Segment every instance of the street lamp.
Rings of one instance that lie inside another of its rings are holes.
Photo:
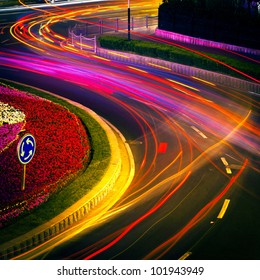
[[[130,0],[128,0],[128,40],[130,41],[131,40],[130,35]]]

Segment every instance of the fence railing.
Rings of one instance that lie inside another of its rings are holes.
[[[240,79],[230,76],[206,70],[198,68],[171,62],[154,58],[141,56],[139,55],[114,51],[109,50],[101,48],[97,48],[97,54],[105,58],[131,64],[132,63],[139,65],[145,65],[155,67],[172,71],[175,73],[184,75],[189,76],[193,76],[199,78],[204,79],[210,82],[215,83],[237,89],[244,91],[249,92],[260,94],[260,84],[255,83]]]
[[[73,30],[69,30],[69,37],[71,41],[71,44],[76,47],[80,49],[81,50],[85,50],[97,52],[97,44],[96,35],[93,36],[95,37],[89,38],[88,37],[81,35],[83,34],[76,35]]]
[[[230,87],[244,91],[260,94],[260,85],[256,83],[250,82],[245,80],[222,74],[198,68],[180,64],[158,59],[133,54],[114,51],[109,50],[97,47],[96,36],[92,38],[87,38],[82,35],[75,35],[72,29],[69,33],[71,41],[82,50],[86,49],[92,51],[105,58],[129,63],[133,63],[141,65],[146,65],[163,69],[171,70],[175,73],[190,76],[194,76],[211,82]],[[87,44],[82,42],[88,42],[88,46]]]
[[[121,19],[117,18],[111,19],[101,18],[91,24],[87,23],[78,23],[71,29],[74,33],[74,34],[78,36],[81,34],[88,37],[92,35],[96,35],[101,34],[108,32],[118,32],[123,31],[128,29],[128,23],[127,19]],[[131,17],[130,24],[131,31],[132,30],[145,29],[149,29],[153,28],[154,31],[157,26],[158,26],[158,16],[148,16],[148,15],[144,17]]]
[[[75,24],[75,26],[69,29],[68,34],[72,45],[77,47],[82,50],[85,50],[97,52],[97,43],[96,36],[102,34],[109,32],[114,32],[116,33],[122,31],[127,30],[128,26],[127,20],[121,19],[115,18],[117,19],[99,19],[95,24],[79,23]],[[131,30],[145,29],[151,31],[151,28],[156,29],[157,25],[158,17],[156,16],[147,16],[143,17],[131,17]]]
[[[219,48],[233,51],[251,54],[258,55],[260,55],[260,50],[244,47],[229,44],[220,42],[217,42],[209,40],[193,37],[181,34],[159,29],[157,28],[155,32],[155,35],[159,37],[163,38],[190,44],[203,46],[210,47]]]

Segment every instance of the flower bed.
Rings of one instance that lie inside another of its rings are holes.
[[[8,104],[7,104],[0,102],[0,125],[5,124],[13,124],[17,123],[22,122],[25,120],[25,114],[19,110],[16,109]]]
[[[18,123],[14,124],[4,124],[1,126],[0,127],[0,153],[11,144],[12,141],[15,140],[15,139],[22,128],[23,127],[23,123]]]
[[[26,166],[26,186],[25,191],[21,191],[21,183],[23,168],[17,157],[16,148],[19,140],[18,137],[9,145],[8,149],[3,150],[0,154],[0,164],[1,168],[0,179],[0,227],[4,225],[9,219],[17,216],[37,206],[48,199],[51,194],[64,186],[70,181],[86,167],[89,159],[90,148],[87,134],[79,118],[60,105],[54,104],[48,100],[37,97],[30,94],[6,87],[0,85],[0,101],[9,105],[25,113],[26,117],[26,122],[23,129],[27,133],[31,133],[35,137],[37,144],[36,152],[34,157],[30,163]],[[21,122],[19,126],[13,134],[17,133],[21,127]]]

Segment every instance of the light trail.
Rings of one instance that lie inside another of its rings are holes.
[[[93,253],[85,258],[86,260],[91,259],[102,252],[108,249],[118,242],[127,234],[136,226],[155,212],[172,196],[175,192],[179,190],[188,178],[190,175],[190,173],[187,174],[187,175],[179,185],[167,196],[160,202],[157,204],[151,209],[137,220],[128,226],[118,237],[108,244],[102,248]]]
[[[238,178],[239,178],[246,167],[248,160],[245,160],[245,161],[242,167],[238,173],[233,177],[232,177],[230,181],[223,191],[211,201],[200,210],[190,221],[184,228],[172,237],[152,251],[144,258],[146,259],[160,259],[164,255],[185,235],[188,231],[202,220],[215,205],[219,202],[222,197],[226,195],[226,194],[234,184]]]
[[[34,14],[19,19],[10,29],[12,36],[17,40],[36,52],[35,54],[0,52],[0,65],[37,74],[50,78],[54,77],[61,81],[67,81],[95,93],[105,99],[109,100],[129,114],[140,130],[143,149],[139,156],[140,160],[134,181],[130,187],[126,189],[123,197],[118,197],[116,202],[104,205],[102,211],[87,222],[70,228],[74,230],[68,236],[53,245],[51,240],[47,243],[50,247],[44,250],[50,250],[65,240],[73,237],[85,230],[91,231],[93,228],[114,220],[121,215],[131,212],[136,207],[152,201],[153,205],[148,210],[138,213],[127,225],[127,221],[109,234],[71,256],[79,256],[88,259],[93,258],[111,249],[124,238],[131,234],[133,229],[137,229],[151,219],[152,227],[149,223],[139,235],[140,239],[156,224],[166,219],[176,208],[170,210],[166,213],[161,213],[175,196],[191,186],[190,178],[196,172],[200,171],[206,166],[210,166],[222,178],[230,182],[226,185],[215,186],[214,198],[206,202],[197,213],[189,213],[190,218],[182,229],[177,233],[146,255],[147,258],[162,258],[180,239],[185,237],[191,229],[205,218],[221,199],[237,181],[246,166],[253,166],[238,149],[242,149],[248,152],[252,152],[259,156],[259,131],[256,123],[250,121],[252,111],[247,107],[259,108],[259,103],[248,97],[238,92],[225,90],[212,83],[195,77],[174,76],[168,68],[159,68],[167,71],[167,79],[161,74],[150,71],[148,67],[131,66],[114,62],[87,51],[83,51],[71,45],[69,40],[62,35],[55,32],[52,26],[64,19],[76,20],[78,16],[109,12],[111,7],[104,8],[93,7],[81,8],[73,11],[66,8],[51,8],[48,12],[37,8]],[[230,150],[244,164],[239,171],[235,171],[232,177],[223,170],[218,164],[219,159],[218,154],[226,149]],[[161,141],[168,144],[166,153],[160,153],[158,148]],[[205,136],[198,142],[196,132],[202,132]],[[194,193],[197,187],[192,187],[189,193]],[[41,245],[32,252],[45,246]],[[127,248],[132,247],[135,242],[130,244]],[[54,241],[59,239],[58,235]],[[80,20],[82,22],[92,22]],[[157,215],[157,220],[153,221]]]

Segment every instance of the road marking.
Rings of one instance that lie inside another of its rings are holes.
[[[226,173],[228,174],[232,174],[231,168],[230,167],[226,159],[224,158],[226,157],[221,157],[221,161],[222,161],[226,168]]]
[[[192,253],[193,252],[186,252],[185,254],[181,256],[178,260],[184,260],[188,258]]]
[[[226,161],[225,157],[221,157],[221,160],[225,166],[228,166],[228,162]]]
[[[226,170],[227,174],[232,174],[232,172],[230,168],[231,167],[226,167]]]
[[[191,128],[199,134],[202,138],[207,139],[207,136],[203,133],[197,128],[195,126],[191,126]]]
[[[221,209],[217,217],[218,219],[222,219],[227,209],[230,202],[230,200],[229,199],[225,199],[225,200]]]

